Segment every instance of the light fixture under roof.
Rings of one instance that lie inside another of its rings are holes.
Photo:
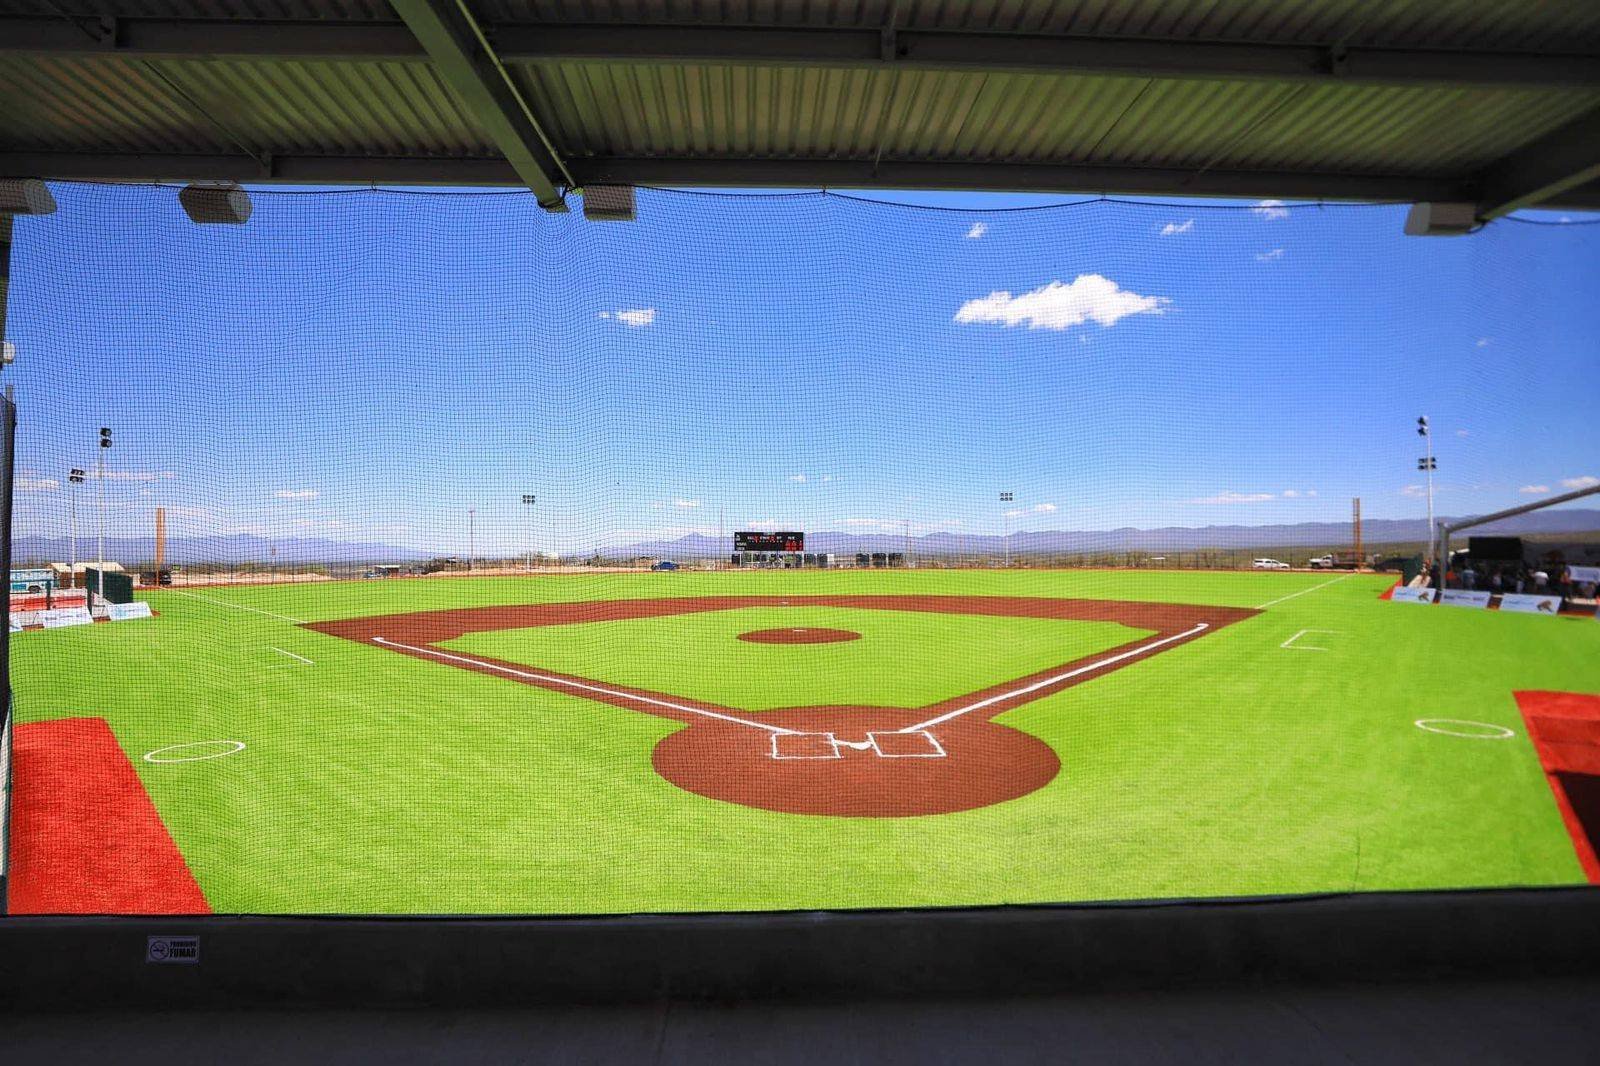
[[[250,218],[252,211],[252,203],[247,191],[235,183],[220,184],[191,184],[180,191],[179,200],[185,212],[192,221],[198,224],[242,224]]]
[[[54,213],[58,206],[45,182],[37,179],[0,179],[0,215],[44,215]]]

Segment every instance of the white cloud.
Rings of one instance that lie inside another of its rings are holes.
[[[689,509],[701,507],[701,501],[697,499],[680,499],[674,499],[674,506],[681,509]]]
[[[1288,499],[1298,498],[1301,494],[1296,490],[1290,489],[1285,491],[1281,494],[1283,498],[1290,498]]]
[[[973,224],[965,235],[967,239],[979,239],[983,237],[988,228],[986,223],[980,221]]]
[[[281,499],[314,499],[320,496],[319,490],[310,488],[304,489],[281,489],[274,492],[274,497]]]
[[[1183,234],[1191,231],[1194,225],[1194,219],[1190,218],[1181,223],[1169,222],[1164,225],[1160,231],[1160,235],[1164,237]]]
[[[1256,254],[1255,259],[1259,262],[1273,261],[1282,258],[1285,252],[1284,248],[1278,247],[1265,252]]]
[[[50,491],[59,488],[59,481],[55,479],[20,476],[14,482],[15,489],[20,492],[27,492]]]
[[[1192,499],[1186,502],[1199,505],[1234,504],[1245,504],[1269,501],[1276,497],[1271,493],[1242,493],[1230,491],[1226,491],[1213,496]]]
[[[1400,490],[1400,494],[1409,497],[1421,497],[1427,494],[1425,486],[1418,484],[1411,484],[1404,487]]]
[[[1533,495],[1548,494],[1551,490],[1550,485],[1540,484],[1531,484],[1520,487],[1518,491],[1523,494]]]
[[[1600,478],[1588,475],[1561,479],[1561,485],[1565,488],[1571,490],[1577,490],[1600,486]]]
[[[1121,288],[1116,282],[1097,274],[1078,275],[1070,285],[1057,280],[1024,294],[1015,296],[1007,291],[994,291],[986,297],[967,300],[953,317],[956,323],[994,323],[1009,327],[1025,324],[1031,329],[1063,330],[1092,320],[1107,328],[1129,315],[1144,313],[1160,314],[1171,301],[1168,297],[1140,295]]]
[[[1262,199],[1251,210],[1265,220],[1281,220],[1289,217],[1289,212],[1281,200],[1271,199]]]
[[[1027,512],[1022,509],[1011,509],[1004,512],[1006,517],[1018,517],[1023,515]]]
[[[797,483],[804,483],[808,479],[804,473],[796,473],[798,474],[792,475],[788,478],[789,481]]]
[[[1458,429],[1454,434],[1459,438],[1466,438],[1470,436],[1469,431],[1465,429]]]
[[[1057,510],[1057,505],[1046,502],[1033,505],[1032,510],[1037,513],[1049,513]]]
[[[1475,346],[1479,348],[1484,348],[1489,346],[1492,342],[1492,338],[1484,336],[1477,339]]]
[[[657,313],[655,308],[644,308],[640,309],[626,309],[614,311],[602,311],[596,316],[601,319],[614,319],[631,328],[637,328],[653,325]]]

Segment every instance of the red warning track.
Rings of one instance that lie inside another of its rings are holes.
[[[307,628],[408,655],[679,721],[689,726],[662,739],[651,758],[656,772],[683,789],[720,800],[789,813],[888,817],[944,813],[985,806],[1030,793],[1053,780],[1061,768],[1055,751],[1033,736],[991,721],[1003,712],[1154,656],[1259,612],[1248,609],[1156,603],[1005,597],[835,595],[715,597],[602,601],[461,609],[358,618],[309,624]],[[656,617],[739,608],[780,606],[845,608],[1114,622],[1150,632],[1117,647],[921,708],[863,707],[805,707],[753,712],[445,649],[436,645],[471,632]]]
[[[74,718],[19,725],[13,734],[13,813],[10,847],[10,912],[20,914],[207,914],[211,909],[133,768],[107,724],[101,718]]]
[[[1584,872],[1591,883],[1600,884],[1600,804],[1600,696],[1553,691],[1522,691],[1514,693]]]

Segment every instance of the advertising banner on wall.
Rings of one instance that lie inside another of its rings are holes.
[[[1581,583],[1600,583],[1600,566],[1570,566],[1571,581]]]
[[[1560,597],[1553,595],[1513,594],[1504,594],[1500,602],[1500,610],[1526,613],[1547,614],[1553,617],[1559,615],[1561,602]]]
[[[1439,600],[1442,604],[1465,607],[1487,608],[1491,598],[1491,593],[1486,591],[1478,591],[1447,589],[1442,592]]]
[[[112,621],[118,621],[152,617],[151,607],[147,602],[139,601],[135,602],[109,605],[108,616]]]
[[[1393,602],[1418,603],[1433,604],[1437,596],[1437,590],[1430,587],[1411,587],[1401,586],[1394,589],[1390,597]]]
[[[93,620],[88,609],[84,607],[75,607],[50,610],[39,612],[39,620],[46,629],[86,624],[91,624]]]

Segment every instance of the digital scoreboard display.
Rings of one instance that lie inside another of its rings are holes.
[[[735,550],[739,552],[804,552],[804,534],[800,532],[765,532],[741,531],[734,534]]]

